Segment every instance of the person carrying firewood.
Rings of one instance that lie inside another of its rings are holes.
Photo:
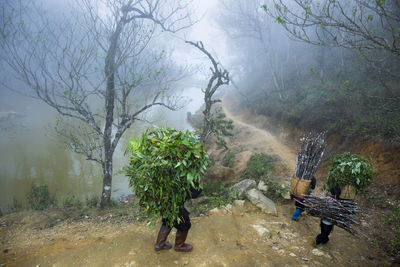
[[[305,200],[303,199],[293,195],[291,195],[291,198],[295,200],[295,205],[296,209],[292,216],[292,220],[297,221],[299,216],[305,209],[304,205],[301,203]],[[308,195],[312,193],[312,190],[314,190],[316,185],[316,178],[313,176],[311,180],[310,186],[308,191],[307,193]]]
[[[321,233],[317,235],[316,239],[315,240],[315,245],[324,244],[328,242],[329,240],[329,236],[333,229],[333,223],[328,221],[329,220],[321,219],[320,225]],[[339,200],[339,197],[341,193],[341,188],[338,186],[334,186],[330,188],[331,197],[330,195],[330,197],[336,199],[334,200]]]

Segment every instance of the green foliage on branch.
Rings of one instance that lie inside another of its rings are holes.
[[[129,155],[129,164],[124,167],[124,171],[129,179],[129,184],[138,198],[141,209],[150,217],[161,216],[166,219],[168,224],[172,225],[174,221],[179,220],[178,216],[179,210],[187,198],[190,193],[190,188],[199,188],[200,178],[204,174],[209,162],[208,156],[203,144],[191,132],[187,131],[185,133],[166,127],[157,127],[152,130],[148,130],[139,137],[131,140],[126,151]]]
[[[226,119],[226,117],[225,113],[223,113],[221,109],[218,109],[212,118],[211,125],[211,131],[217,138],[217,145],[218,145],[227,149],[227,144],[224,138],[224,137],[233,136],[233,132],[232,132],[234,128],[233,121],[229,119],[230,120]]]
[[[373,182],[373,170],[372,166],[363,156],[350,153],[351,152],[345,152],[345,153],[334,156],[329,163],[328,168],[328,174],[327,181],[329,188],[336,185],[340,186],[342,188],[346,185],[351,185],[355,187],[358,191],[362,190],[368,186]]]

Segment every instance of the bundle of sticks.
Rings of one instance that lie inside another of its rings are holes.
[[[296,165],[295,176],[301,179],[311,180],[323,158],[325,148],[325,144],[326,132],[323,132],[315,134],[310,133],[304,137],[300,139],[301,143],[300,149],[297,155],[296,161]]]
[[[357,234],[357,229],[354,227],[359,226],[360,222],[356,215],[361,211],[360,209],[354,202],[345,200],[336,200],[330,197],[322,197],[311,195],[305,196],[303,204],[307,213],[313,216],[318,217],[324,219],[353,234]]]

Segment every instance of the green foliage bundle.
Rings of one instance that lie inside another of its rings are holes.
[[[29,204],[32,209],[37,210],[43,210],[52,206],[55,206],[56,202],[55,197],[50,195],[47,184],[37,184],[33,183],[30,191],[27,195],[27,199]]]
[[[274,164],[273,159],[270,155],[263,153],[254,153],[251,157],[249,161],[245,170],[244,171],[242,176],[245,178],[249,178],[254,179],[258,181],[262,177],[264,176],[270,171],[274,168]]]
[[[148,216],[161,216],[166,219],[168,224],[172,225],[175,220],[179,221],[178,214],[181,207],[190,193],[190,187],[198,189],[201,176],[205,173],[209,160],[203,144],[188,130],[184,133],[167,127],[157,127],[153,130],[148,130],[142,134],[140,138],[133,139],[129,144],[127,151],[129,155],[129,164],[123,168],[129,179],[129,184],[138,198],[140,207],[145,211]]]
[[[353,154],[349,152],[345,152],[345,153],[334,156],[329,163],[328,168],[327,185],[328,183],[329,188],[336,185],[340,186],[342,188],[347,185],[351,185],[355,187],[358,191],[362,190],[371,184],[373,180],[373,169],[371,164],[361,155]]]

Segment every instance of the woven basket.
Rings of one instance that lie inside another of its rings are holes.
[[[306,195],[310,186],[311,182],[311,180],[300,179],[300,178],[294,176],[292,179],[290,186],[290,194],[300,198],[304,198],[304,195]]]
[[[354,186],[350,185],[345,185],[347,186],[344,186],[341,193],[340,198],[345,199],[351,199],[351,200],[355,198],[356,194],[356,190]]]

